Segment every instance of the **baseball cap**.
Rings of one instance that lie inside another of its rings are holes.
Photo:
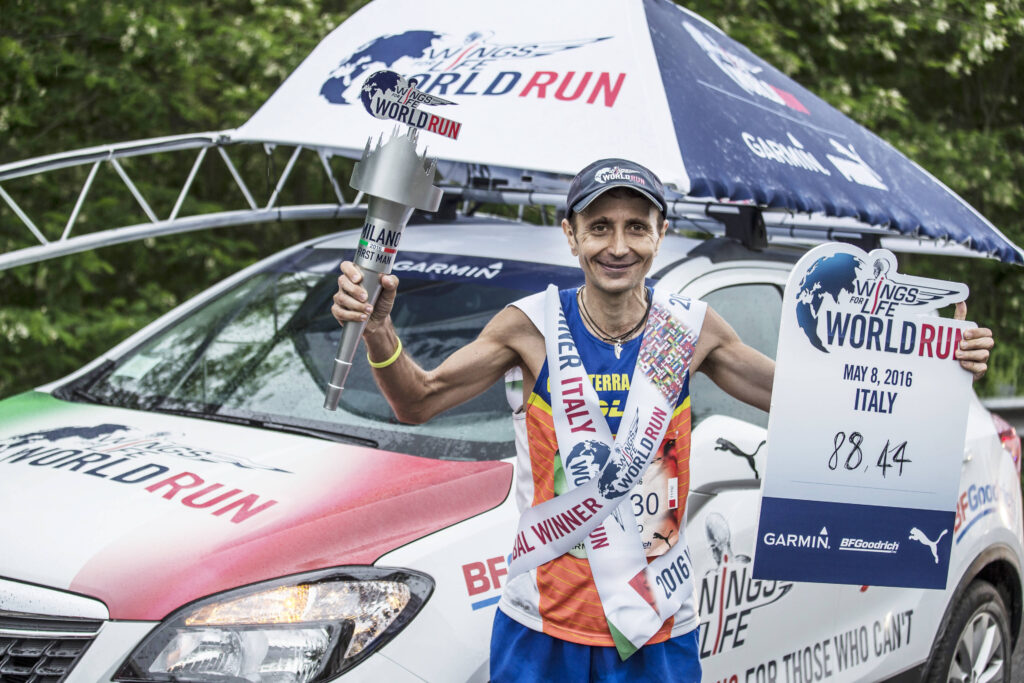
[[[640,164],[619,158],[609,158],[596,161],[588,165],[576,175],[570,186],[567,197],[567,207],[569,212],[581,212],[603,193],[612,188],[623,187],[636,191],[645,196],[661,210],[662,214],[667,213],[663,184],[653,172]]]

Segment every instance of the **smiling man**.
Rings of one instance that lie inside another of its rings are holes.
[[[652,291],[644,282],[667,230],[665,192],[659,179],[644,166],[622,159],[602,159],[584,168],[571,183],[562,227],[570,250],[579,260],[586,283],[577,289],[548,291],[517,301],[495,316],[474,341],[454,353],[433,370],[423,370],[405,353],[389,317],[398,283],[393,275],[382,276],[383,291],[375,307],[367,305],[360,271],[345,261],[331,312],[339,322],[367,320],[364,338],[377,383],[401,422],[420,423],[483,392],[510,371],[522,373],[524,389],[517,422],[517,498],[523,518],[515,541],[510,576],[496,614],[491,647],[491,681],[652,679],[699,681],[698,622],[685,535],[685,509],[689,483],[690,375],[700,369],[730,395],[766,411],[770,408],[774,361],[743,343],[725,320],[703,303]],[[971,330],[957,354],[966,370],[983,375],[992,343],[990,331]],[[657,514],[634,517],[629,505],[617,505],[634,486],[658,497]],[[648,579],[647,566],[671,573],[671,587]],[[625,403],[619,416],[601,414],[600,404]],[[590,383],[588,376],[612,379]]]

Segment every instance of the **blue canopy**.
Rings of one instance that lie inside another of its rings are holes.
[[[649,29],[686,171],[690,180],[689,195],[749,201],[762,205],[857,219],[863,222],[891,227],[902,233],[951,240],[1010,262],[1024,264],[1021,250],[959,196],[896,149],[752,53],[749,49],[668,0],[644,0]]]

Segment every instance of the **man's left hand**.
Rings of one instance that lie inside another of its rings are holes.
[[[975,381],[981,378],[986,373],[990,350],[995,346],[991,329],[981,327],[965,330],[963,337],[955,353],[956,358],[964,369],[972,373]],[[958,302],[955,308],[954,318],[958,320],[966,320],[967,307],[965,302]]]

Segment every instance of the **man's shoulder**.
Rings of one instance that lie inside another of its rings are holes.
[[[514,352],[519,358],[518,364],[527,369],[534,375],[540,371],[540,366],[543,362],[544,350],[544,340],[542,332],[543,322],[543,301],[541,297],[540,318],[536,320],[529,315],[535,307],[531,301],[535,297],[526,297],[508,305],[496,314],[485,328],[481,336],[489,338]]]
[[[513,310],[523,314],[536,330],[539,334],[543,329],[544,325],[545,292],[542,291],[528,296],[512,302],[506,307],[505,311]]]

